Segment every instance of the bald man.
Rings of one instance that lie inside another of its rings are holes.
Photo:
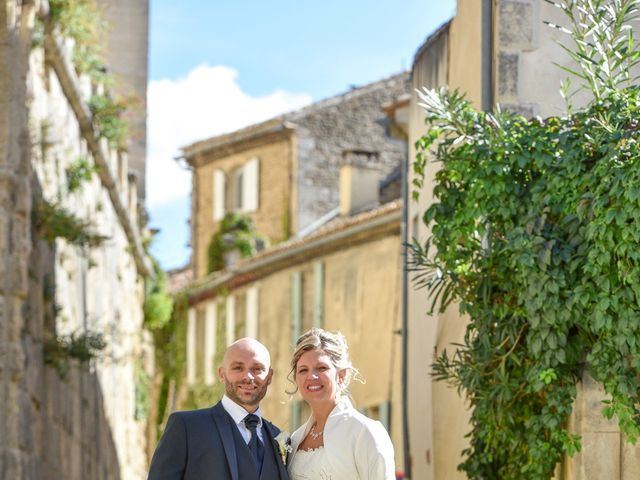
[[[229,345],[224,355],[223,364],[219,367],[218,374],[225,387],[225,393],[221,401],[211,408],[192,411],[172,413],[152,459],[148,480],[289,480],[275,439],[280,430],[262,417],[259,405],[266,393],[273,374],[269,353],[264,345],[252,338],[243,338]]]

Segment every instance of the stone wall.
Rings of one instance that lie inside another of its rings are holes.
[[[142,479],[147,466],[144,417],[136,413],[136,388],[140,392],[141,365],[148,365],[147,341],[142,331],[142,315],[144,260],[139,258],[139,228],[136,218],[138,207],[135,186],[127,174],[127,158],[87,135],[60,78],[53,53],[33,43],[32,33],[39,2],[4,1],[0,3],[0,200],[0,406],[0,479]],[[60,238],[51,243],[42,240],[36,211],[43,201],[62,206],[76,217],[90,221],[94,231],[108,238],[100,247],[77,247]],[[108,347],[90,364],[72,363],[66,375],[46,363],[45,344],[65,335],[90,331],[103,334]],[[81,157],[96,165],[96,143],[109,162],[76,192],[69,192],[66,170]],[[79,94],[85,101],[94,89],[86,79],[78,80]],[[62,56],[69,59],[69,50],[62,48]]]
[[[528,116],[538,115],[545,116],[562,114],[565,110],[565,103],[560,94],[560,84],[569,75],[555,64],[574,67],[567,54],[560,45],[561,42],[571,47],[571,41],[568,35],[548,26],[544,22],[567,26],[568,22],[562,11],[547,2],[535,0],[500,0],[494,7],[495,28],[494,35],[494,76],[495,80],[494,95],[495,102],[506,108]],[[589,99],[585,92],[574,96],[573,101],[575,106],[583,105]],[[572,82],[576,88],[579,82],[574,77]]]
[[[382,178],[397,168],[405,154],[404,142],[393,141],[387,134],[383,105],[396,100],[400,96],[409,92],[409,74],[402,73],[354,90],[345,94],[322,101],[287,116],[287,120],[295,124],[297,145],[295,182],[297,195],[295,218],[295,227],[298,232],[339,205],[339,172],[346,152],[369,152],[375,154],[362,156],[371,160],[366,165],[380,170]]]

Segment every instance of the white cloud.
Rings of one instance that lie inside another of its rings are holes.
[[[304,94],[293,94],[278,90],[264,97],[253,97],[242,91],[236,82],[237,71],[225,66],[210,66],[203,64],[193,69],[186,77],[175,80],[151,81],[148,87],[148,145],[146,183],[147,204],[151,209],[185,197],[191,188],[189,172],[180,167],[174,159],[179,153],[179,148],[200,140],[238,129],[311,103],[311,96]]]

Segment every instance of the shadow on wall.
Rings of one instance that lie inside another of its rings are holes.
[[[20,418],[24,419],[20,442],[25,447],[28,464],[24,466],[25,478],[58,478],[68,480],[101,479],[120,480],[120,469],[113,434],[107,417],[99,378],[89,365],[74,362],[64,376],[55,368],[45,363],[44,344],[55,337],[58,322],[55,289],[55,245],[39,238],[32,220],[32,242],[29,268],[30,272],[28,294],[23,310],[25,328],[22,336],[26,357],[21,385],[27,397],[18,407]],[[32,180],[33,206],[42,200],[41,186]]]

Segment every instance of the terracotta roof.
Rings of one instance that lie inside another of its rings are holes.
[[[381,217],[390,212],[401,209],[401,200],[394,200],[378,207],[350,217],[339,217],[329,222],[310,234],[302,238],[291,239],[264,250],[253,256],[242,260],[237,263],[242,264],[280,252],[292,249],[296,246],[311,242],[311,241],[353,226],[366,223],[376,218]]]
[[[319,249],[326,243],[343,242],[351,236],[355,236],[362,233],[358,227],[367,228],[369,223],[374,229],[400,220],[403,203],[399,200],[395,200],[368,211],[349,217],[340,217],[328,223],[304,238],[294,239],[281,243],[262,251],[251,257],[243,259],[225,269],[196,280],[190,287],[191,302],[196,303],[214,294],[217,288],[226,285],[238,286],[246,281],[254,280],[262,275],[258,271],[265,268],[273,268],[279,264],[290,266],[292,260],[296,261],[309,258],[306,248]]]
[[[171,270],[166,273],[167,277],[167,293],[173,293],[183,289],[192,281],[193,277],[193,272],[191,267],[188,265],[178,269]]]

